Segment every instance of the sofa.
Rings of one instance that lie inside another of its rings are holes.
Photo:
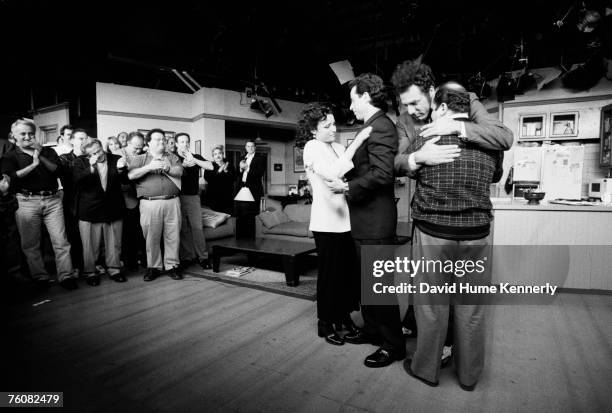
[[[256,237],[261,238],[266,238],[314,243],[314,238],[312,232],[308,229],[309,225],[311,210],[311,205],[301,204],[291,204],[284,207],[282,210],[270,208],[256,216]]]
[[[219,224],[213,223],[211,225],[210,217],[211,209],[202,207],[203,229],[207,247],[209,254],[212,252],[212,246],[217,244],[221,241],[235,237],[236,227],[236,218],[232,216],[228,217],[225,221]]]
[[[290,204],[281,209],[279,208],[270,208],[256,216],[256,237],[298,241],[314,243],[314,238],[312,232],[308,229],[310,218],[311,205],[307,204]],[[396,231],[397,236],[396,241],[397,244],[404,244],[410,241],[412,230],[412,222],[406,222],[398,221]],[[282,211],[284,215],[278,213]]]

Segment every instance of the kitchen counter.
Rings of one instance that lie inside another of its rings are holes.
[[[603,204],[588,206],[577,206],[571,205],[553,204],[542,202],[538,205],[529,205],[525,202],[501,202],[497,200],[492,200],[493,210],[517,210],[540,211],[569,211],[592,212],[612,212],[612,205],[607,206]]]
[[[560,255],[565,255],[569,260],[569,271],[558,287],[598,290],[612,290],[612,212],[612,207],[603,205],[589,206],[577,206],[543,203],[539,205],[528,205],[524,203],[498,202],[494,199],[493,206],[494,219],[492,224],[493,246],[524,246],[528,248],[500,248],[494,259],[494,278],[498,281],[504,281],[525,285],[544,280],[548,282],[557,283],[559,278],[554,269],[554,264]]]

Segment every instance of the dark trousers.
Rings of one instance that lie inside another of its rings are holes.
[[[382,340],[382,348],[388,351],[398,354],[405,354],[405,342],[402,333],[399,305],[362,305],[361,309],[364,322],[364,333]],[[369,245],[394,245],[395,241],[395,237],[372,240],[354,240],[358,259],[357,262],[360,266],[361,258],[361,247]]]
[[[84,263],[82,241],[80,236],[78,220],[71,211],[69,203],[65,202],[63,206],[65,227],[66,231],[67,239],[71,247],[71,256],[73,267],[83,273]]]
[[[140,212],[138,206],[132,209],[125,209],[124,216],[122,238],[122,257],[124,264],[130,267],[136,267],[140,258],[144,266],[146,263],[146,250],[144,237],[140,222]]]
[[[246,202],[244,201],[235,201],[236,231],[236,238],[245,238],[254,239],[256,234],[255,225],[255,221],[256,217],[259,213],[260,198],[255,198],[255,201]]]
[[[339,322],[347,318],[351,312],[359,309],[359,276],[355,247],[350,232],[339,233],[319,232],[313,232],[318,256],[317,299],[317,313],[318,319],[327,322]]]

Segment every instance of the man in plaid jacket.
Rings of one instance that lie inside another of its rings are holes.
[[[432,140],[441,145],[455,145],[461,150],[460,155],[451,162],[434,165],[410,165],[417,182],[412,204],[412,215],[415,227],[413,235],[413,258],[439,259],[443,262],[469,260],[475,261],[486,260],[491,242],[490,223],[492,219],[489,189],[496,168],[497,151],[482,148],[461,138],[455,133],[434,138],[417,137],[409,147],[407,152],[416,153]],[[448,294],[415,294],[415,313],[418,330],[417,347],[412,359],[405,362],[405,370],[411,375],[432,386],[437,385],[441,363],[440,357],[446,337],[450,303]],[[453,315],[454,350],[456,356],[456,367],[460,386],[465,390],[473,390],[484,366],[484,309],[481,303],[471,301],[468,305],[455,303]],[[460,122],[469,121],[470,98],[467,93],[444,88],[440,88],[435,95],[432,104],[432,120],[447,118]],[[431,285],[443,285],[454,280],[449,274],[435,270],[418,274],[416,280]],[[485,264],[483,272],[478,274],[480,283],[490,283],[490,267]]]

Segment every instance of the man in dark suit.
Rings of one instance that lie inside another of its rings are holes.
[[[84,145],[85,156],[79,157],[75,160],[73,169],[76,198],[76,215],[79,220],[79,229],[83,245],[84,263],[84,272],[88,284],[97,287],[100,283],[100,276],[96,274],[95,263],[103,236],[105,249],[105,260],[110,278],[117,282],[125,282],[126,278],[121,271],[121,264],[120,260],[122,233],[122,219],[125,206],[121,186],[122,181],[126,180],[126,167],[125,160],[117,155],[104,153],[101,141],[93,139]]]
[[[398,140],[395,125],[385,114],[386,98],[382,79],[374,74],[363,74],[349,83],[352,110],[357,119],[364,121],[364,127],[373,127],[369,137],[356,152],[353,158],[354,169],[345,177],[349,180],[343,185],[337,181],[329,184],[336,193],[343,189],[346,195],[349,207],[351,226],[351,233],[355,241],[360,262],[362,246],[383,245],[394,245],[397,221],[397,212],[394,197],[394,159],[397,153]],[[383,367],[406,357],[405,344],[402,334],[399,309],[398,305],[361,305],[365,325],[363,329],[355,334],[347,334],[344,341],[354,344],[381,344],[380,348],[365,359],[364,364],[369,367]]]
[[[76,159],[84,154],[83,147],[87,139],[87,133],[84,129],[78,128],[72,128],[69,138],[64,136],[64,130],[61,135],[67,140],[72,150],[59,156],[60,163],[59,176],[63,189],[63,194],[62,198],[64,214],[64,218],[67,237],[71,245],[71,255],[76,274],[77,272],[80,276],[83,272],[83,254],[78,222],[75,209],[76,205],[73,168]]]
[[[247,187],[253,196],[254,200],[249,202],[241,201],[236,201],[237,229],[237,237],[253,238],[255,234],[255,217],[260,211],[260,200],[264,193],[262,179],[267,167],[265,157],[260,154],[255,153],[255,142],[250,140],[245,143],[246,154],[240,162],[236,188],[239,192],[242,187]]]

